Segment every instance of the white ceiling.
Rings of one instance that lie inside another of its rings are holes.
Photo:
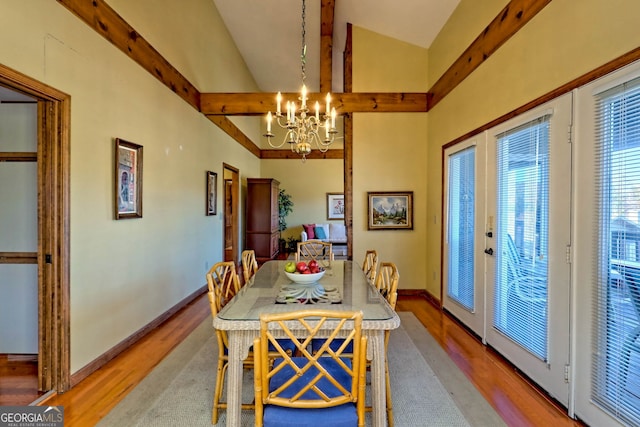
[[[295,92],[301,88],[302,0],[213,0],[239,50],[261,91],[270,92],[284,91]],[[347,23],[425,48],[429,47],[458,4],[460,0],[335,0],[333,52],[333,92],[342,92],[343,86],[342,78],[343,52],[345,47]],[[319,91],[320,11],[320,0],[306,0],[306,37],[307,50],[306,83],[311,92]]]

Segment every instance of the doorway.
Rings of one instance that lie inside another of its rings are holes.
[[[239,170],[223,162],[224,202],[223,239],[224,261],[232,261],[237,265],[239,261],[238,251],[239,253],[239,214]]]
[[[37,168],[35,181],[37,194],[34,201],[36,210],[37,224],[35,252],[19,252],[12,250],[0,253],[0,264],[34,264],[37,270],[37,321],[38,387],[40,391],[54,390],[62,393],[70,387],[69,306],[69,146],[70,96],[6,67],[0,65],[0,85],[15,92],[34,99],[37,103],[37,140],[35,153],[22,150],[5,151],[0,154],[0,162],[36,162]]]
[[[563,405],[569,406],[569,387],[565,375],[569,360],[570,337],[569,298],[570,268],[566,253],[570,244],[571,144],[566,143],[566,130],[571,122],[572,100],[569,94],[445,150],[445,174],[444,307],[504,356]]]

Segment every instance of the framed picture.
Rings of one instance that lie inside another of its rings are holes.
[[[413,192],[368,192],[368,230],[408,229],[413,229]]]
[[[143,147],[139,145],[117,138],[115,138],[115,195],[114,199],[115,215],[116,220],[142,217],[142,183]]]
[[[206,216],[217,215],[217,173],[210,171],[206,171]]]
[[[327,193],[327,219],[330,220],[340,219],[344,219],[344,193]]]

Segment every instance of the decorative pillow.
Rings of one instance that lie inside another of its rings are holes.
[[[346,232],[346,228],[344,224],[330,223],[329,226],[329,232],[332,241],[337,242],[346,242],[347,240]]]
[[[316,238],[319,239],[326,239],[327,237],[327,236],[323,227],[321,226],[316,226],[314,230]]]
[[[303,224],[304,231],[305,231],[307,235],[307,239],[314,239],[315,237],[314,231],[315,225],[316,224]]]

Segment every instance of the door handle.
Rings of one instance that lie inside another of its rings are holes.
[[[489,249],[485,249],[484,252],[489,255],[493,255],[494,252],[492,248],[487,248]]]

